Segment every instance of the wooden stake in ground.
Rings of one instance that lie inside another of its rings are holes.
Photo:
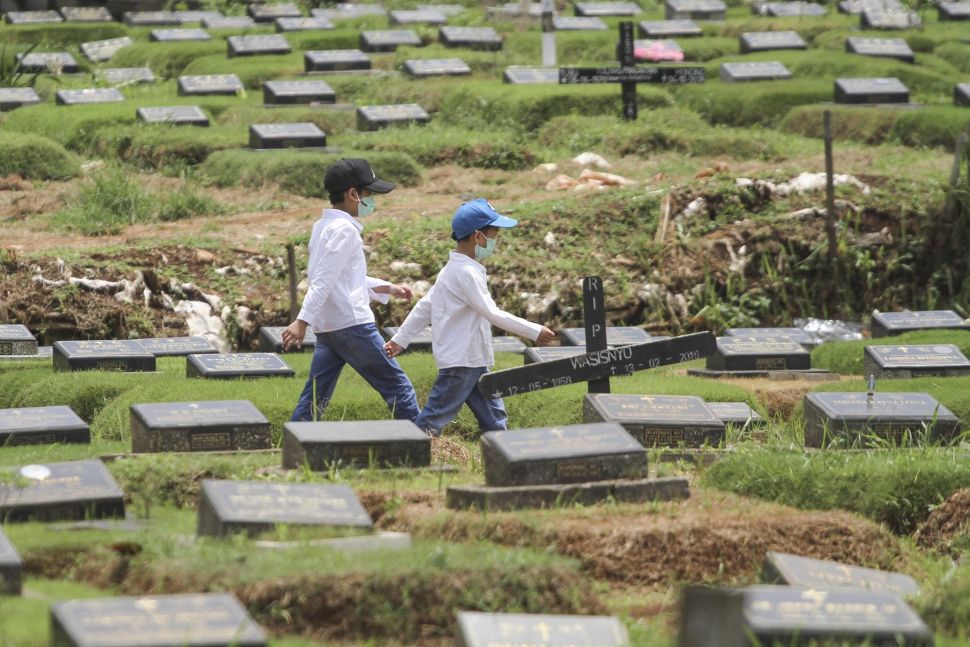
[[[836,218],[834,194],[834,168],[831,123],[831,113],[828,109],[823,114],[824,145],[826,173],[826,228],[828,240],[828,255],[833,264],[834,271],[837,258],[837,251]]]

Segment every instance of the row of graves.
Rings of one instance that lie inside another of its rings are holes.
[[[584,328],[562,330],[564,347],[539,349],[499,342],[496,347],[523,353],[524,365],[485,374],[479,388],[493,397],[511,397],[569,384],[587,383],[583,424],[489,432],[481,436],[484,483],[448,487],[445,505],[455,510],[510,510],[612,501],[630,503],[689,498],[687,478],[650,476],[647,449],[723,445],[726,425],[763,422],[746,403],[707,403],[698,397],[610,394],[610,378],[702,358],[714,374],[750,375],[776,371],[812,374],[804,354],[817,342],[799,329],[733,329],[720,339],[704,332],[671,338],[653,338],[639,328],[607,327],[602,282],[593,276],[584,281]],[[933,635],[906,602],[919,588],[908,576],[769,551],[762,570],[762,584],[743,588],[687,587],[682,598],[680,644],[687,647],[788,643],[794,640],[832,640],[878,644],[933,645]],[[344,484],[211,480],[202,482],[195,536],[217,539],[244,534],[257,548],[272,549],[293,544],[263,538],[280,524],[331,530],[337,535],[309,541],[337,550],[398,550],[411,545],[407,533],[378,532],[354,491]],[[267,645],[266,635],[231,594],[214,593],[74,600],[51,606],[52,645],[102,647],[130,644],[222,647]],[[185,356],[188,377],[249,378],[294,374],[281,360],[281,328],[264,328],[259,334],[264,353],[217,353],[198,337],[130,341],[56,341],[49,356],[54,370],[152,371],[156,356]],[[282,443],[282,468],[327,472],[333,465],[431,469],[431,439],[409,421],[285,422]],[[7,524],[23,521],[88,523],[125,518],[125,493],[100,459],[17,467],[18,482],[0,482],[0,513]],[[252,451],[272,447],[270,423],[249,401],[134,403],[130,408],[132,452]],[[813,393],[806,397],[806,446],[823,446],[825,437],[876,434],[894,438],[930,424],[942,438],[953,438],[961,423],[927,393]],[[457,645],[630,645],[625,626],[615,617],[461,612],[457,619]],[[68,406],[0,410],[0,440],[6,444],[90,443],[90,429]],[[883,345],[866,348],[866,370],[880,377],[969,375],[970,363],[955,347]],[[871,328],[880,339],[911,330],[970,328],[957,314],[947,311],[876,313]],[[36,339],[21,325],[0,325],[0,354],[9,358],[44,357]],[[20,595],[23,565],[15,547],[0,530],[0,586],[6,594]]]

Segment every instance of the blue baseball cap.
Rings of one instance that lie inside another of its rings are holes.
[[[514,219],[499,214],[485,198],[479,198],[463,203],[455,212],[452,222],[452,239],[457,240],[462,239],[485,227],[490,226],[509,228],[516,226],[518,221]]]

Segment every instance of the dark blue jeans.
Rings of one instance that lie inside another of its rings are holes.
[[[316,335],[316,345],[311,362],[308,380],[291,418],[292,421],[305,421],[320,420],[331,399],[339,376],[346,363],[356,370],[382,397],[395,419],[414,420],[418,415],[417,399],[412,384],[395,359],[387,358],[383,347],[384,343],[374,323],[368,323]],[[314,413],[314,398],[317,407]]]
[[[467,404],[474,415],[482,431],[506,430],[507,426],[507,416],[502,399],[485,398],[478,389],[478,380],[488,369],[484,367],[453,367],[440,370],[430,393],[427,403],[415,421],[418,427],[435,437],[440,436],[442,429],[455,418],[462,405]]]

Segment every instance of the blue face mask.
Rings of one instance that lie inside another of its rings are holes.
[[[477,261],[482,261],[487,259],[493,255],[494,253],[497,242],[497,238],[487,238],[487,242],[485,248],[476,244],[475,249],[475,257]]]
[[[359,199],[359,203],[357,216],[361,218],[369,216],[373,214],[376,208],[376,200],[374,196],[367,196]]]

